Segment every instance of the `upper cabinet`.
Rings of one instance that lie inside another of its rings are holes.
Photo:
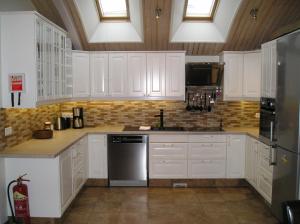
[[[89,62],[89,54],[88,52],[84,52],[76,51],[77,52],[73,52],[72,56],[73,66],[73,97],[89,97],[90,95],[90,80],[89,67],[90,69]]]
[[[264,97],[272,98],[276,98],[276,92],[277,72],[277,42],[275,39],[274,41],[268,42],[262,45],[262,67],[261,88],[261,96]]]
[[[110,53],[109,56],[109,94],[107,95],[114,97],[123,97],[127,95],[127,53]]]
[[[11,107],[22,108],[31,108],[43,103],[69,97],[71,96],[70,89],[70,69],[67,69],[67,63],[70,62],[70,44],[67,44],[66,32],[42,16],[35,12],[8,12],[0,14],[1,40],[1,83],[6,83],[1,87],[3,107],[7,108]],[[22,88],[20,89],[15,86],[17,80],[21,80]]]
[[[243,96],[246,97],[254,98],[259,99],[261,95],[260,85],[261,79],[261,53],[259,52],[251,52],[249,53],[245,53],[244,56],[243,80]]]
[[[224,100],[253,100],[257,101],[260,97],[260,90],[261,70],[260,51],[254,51],[252,52],[224,52],[221,56],[220,60],[225,63],[224,68]]]
[[[147,56],[147,96],[156,97],[160,97],[165,96],[166,93],[165,88],[166,87],[165,82],[165,76],[166,66],[165,62],[166,58],[164,53],[148,53]]]
[[[134,97],[142,97],[146,96],[146,86],[147,82],[146,77],[147,79],[146,60],[146,54],[144,53],[128,53],[128,76],[127,83],[128,91],[128,95]]]
[[[89,97],[103,99],[167,99],[184,100],[185,96],[185,56],[184,52],[121,52],[82,52],[74,51],[73,56],[73,84],[74,82],[73,93],[73,97]],[[85,74],[90,74],[89,78]]]
[[[178,97],[183,97],[184,99],[185,93],[185,76],[181,74],[185,74],[185,55],[181,53],[167,53],[166,56],[166,94],[167,96]]]
[[[109,54],[105,53],[92,52],[91,54],[90,52],[90,77],[91,83],[90,81],[91,91],[91,96],[94,97],[100,97],[107,96],[108,92],[108,55]]]

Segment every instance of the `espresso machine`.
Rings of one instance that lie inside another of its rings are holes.
[[[84,127],[83,116],[83,108],[81,107],[74,107],[73,110],[73,128],[75,129],[79,129]]]

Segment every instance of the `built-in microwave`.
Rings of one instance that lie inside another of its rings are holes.
[[[265,143],[270,144],[275,140],[276,140],[275,125],[276,114],[275,107],[275,99],[271,98],[261,98],[260,105],[260,122],[259,133],[260,137]]]
[[[186,86],[221,86],[221,84],[223,76],[223,65],[218,63],[187,63],[186,66]]]

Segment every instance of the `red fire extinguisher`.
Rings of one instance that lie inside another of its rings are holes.
[[[31,224],[30,223],[30,217],[29,204],[28,193],[28,189],[27,185],[22,182],[26,181],[30,181],[22,178],[27,174],[24,174],[15,180],[11,181],[8,186],[7,191],[8,198],[9,204],[11,211],[14,224],[15,223]],[[13,188],[13,196],[15,215],[14,213],[10,197],[10,187],[13,183],[17,183]]]

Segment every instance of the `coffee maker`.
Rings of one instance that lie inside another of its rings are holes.
[[[75,129],[79,129],[84,127],[83,116],[83,108],[81,107],[74,107],[73,110],[73,128]]]

